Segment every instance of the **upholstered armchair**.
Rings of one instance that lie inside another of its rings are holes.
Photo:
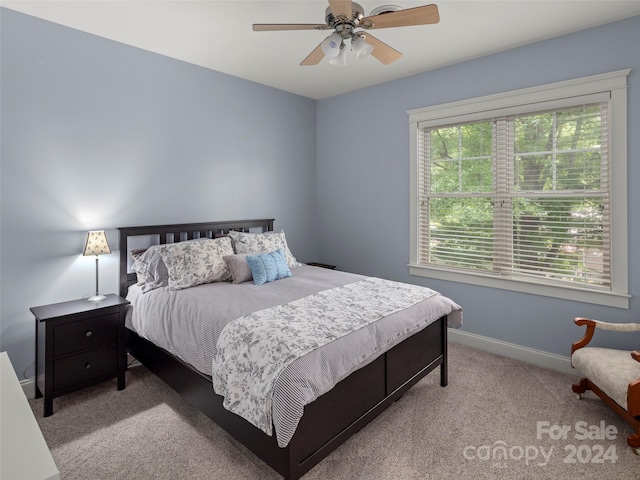
[[[593,337],[596,329],[608,330],[622,332],[640,332],[640,323],[616,324],[578,317],[573,321],[579,326],[587,326],[584,337],[573,344],[571,350],[571,363],[573,367],[580,371],[584,378],[572,386],[572,390],[581,398],[581,394],[590,389],[626,421],[636,432],[627,437],[627,444],[633,448],[633,452],[640,455],[640,350],[632,351],[595,347],[586,347]]]

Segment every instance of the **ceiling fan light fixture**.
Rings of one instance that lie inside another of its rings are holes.
[[[340,66],[347,66],[347,57],[346,53],[347,49],[343,47],[339,49],[341,50],[337,56],[330,59],[329,62],[331,65]]]
[[[334,32],[330,35],[322,42],[321,47],[323,52],[327,57],[331,58],[335,58],[340,54],[342,41],[342,37],[338,34]]]
[[[362,35],[355,35],[352,41],[353,48],[356,53],[358,59],[365,58],[371,54],[374,48],[373,46],[368,43]]]

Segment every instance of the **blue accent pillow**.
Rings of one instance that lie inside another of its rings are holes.
[[[288,277],[292,275],[286,263],[283,249],[256,256],[247,255],[246,260],[252,273],[253,281],[255,285],[262,285],[265,283]]]
[[[281,248],[277,250],[268,254],[273,258],[277,269],[277,279],[280,279],[292,276],[292,274],[287,264],[285,255],[284,250]]]

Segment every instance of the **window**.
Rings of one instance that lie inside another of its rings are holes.
[[[411,255],[410,270],[414,274],[628,308],[626,253],[626,71],[622,71],[409,112],[412,147]]]

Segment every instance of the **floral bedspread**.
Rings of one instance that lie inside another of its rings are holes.
[[[215,393],[224,396],[224,407],[241,416],[268,434],[272,435],[272,401],[274,384],[280,373],[296,359],[334,340],[371,324],[384,317],[403,310],[439,293],[424,287],[376,278],[368,278],[364,280],[327,290],[281,305],[252,313],[230,322],[221,332],[213,360],[212,380]]]

